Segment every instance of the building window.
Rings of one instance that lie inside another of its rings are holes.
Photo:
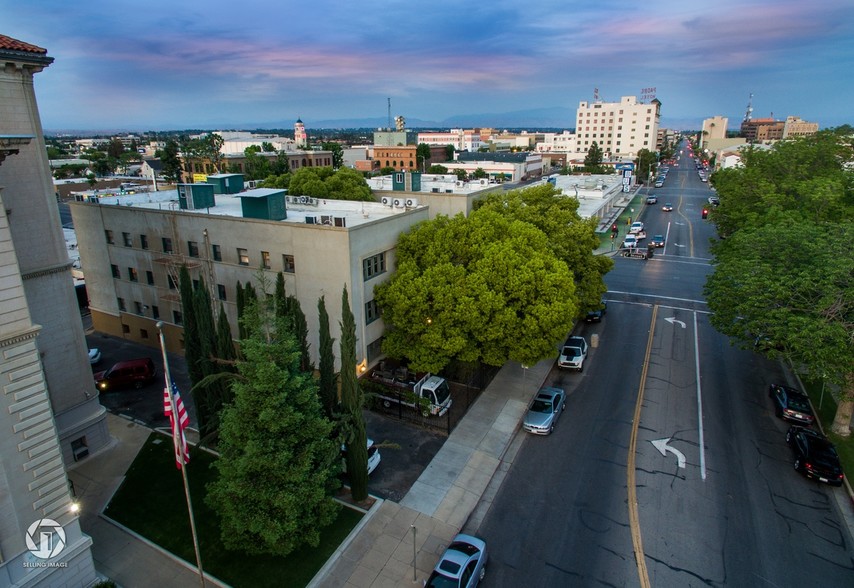
[[[144,311],[142,303],[138,301],[134,301],[135,310],[136,314],[140,315],[144,315]]]
[[[250,261],[248,253],[248,250],[241,248],[237,248],[237,254],[240,265],[249,265]]]
[[[127,232],[123,232],[122,234],[124,246],[128,247],[132,247],[133,246],[133,242],[131,234]]]
[[[171,274],[167,274],[167,277],[168,287],[171,291],[176,289],[176,285],[173,278]]]
[[[112,276],[114,278],[120,279],[120,272],[118,266],[114,264],[111,264],[111,268]]]
[[[262,267],[265,269],[269,269],[271,268],[270,261],[270,256],[269,252],[265,251],[261,251]]]
[[[162,251],[165,253],[173,253],[172,240],[171,238],[163,237],[162,240]]]
[[[178,325],[181,325],[183,321],[182,313],[180,311],[174,310],[173,311],[173,322]]]
[[[130,333],[130,329],[129,325],[123,324],[122,325],[122,330],[123,334],[128,334]]]
[[[282,257],[283,259],[283,271],[286,273],[295,273],[295,263],[293,255],[284,254]]]
[[[193,241],[188,241],[188,254],[190,257],[199,258],[199,252],[198,243]]]
[[[128,275],[128,279],[132,282],[138,282],[138,274],[136,269],[128,266],[127,271]]]
[[[154,275],[152,271],[146,271],[147,284],[150,285],[154,285]]]
[[[152,318],[155,319],[159,319],[160,317],[159,308],[157,305],[153,305],[152,308]]]
[[[117,300],[118,304],[118,307],[120,311],[126,311],[126,306],[125,301],[123,298],[119,297]]]
[[[148,331],[145,329],[140,329],[140,338],[144,339],[148,339]]]
[[[214,261],[222,261],[222,258],[221,249],[220,245],[214,244],[212,246],[212,256]]]
[[[217,288],[218,296],[219,300],[223,301],[227,301],[226,294],[226,289],[224,285],[222,284],[217,284]]]
[[[385,266],[385,256],[383,252],[370,257],[363,260],[363,271],[364,279],[368,280],[377,275],[384,273],[386,269]]]
[[[371,323],[379,318],[380,314],[379,308],[375,300],[371,300],[365,304],[365,320],[367,325]]]
[[[142,249],[147,250],[149,247],[148,242],[147,235],[143,234],[140,234],[140,244]]]
[[[111,230],[105,230],[105,237],[107,244],[114,244],[114,240],[113,233]]]
[[[368,362],[372,362],[375,359],[381,356],[382,352],[382,343],[383,337],[381,337],[368,344],[367,349],[367,358]]]

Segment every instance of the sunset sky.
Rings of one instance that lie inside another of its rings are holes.
[[[601,98],[611,102],[651,87],[662,104],[662,127],[697,128],[704,117],[724,115],[735,129],[743,117],[751,92],[755,117],[796,115],[825,127],[854,122],[854,19],[851,1],[751,0],[625,2],[614,0],[416,2],[365,0],[296,2],[251,0],[162,1],[87,0],[83,2],[0,0],[0,33],[47,49],[56,62],[34,78],[44,129],[117,129],[158,130],[196,128],[224,128],[245,123],[291,125],[298,116],[310,127],[312,121],[387,117],[387,97],[392,99],[393,115],[439,122],[456,115],[490,114],[560,107],[575,110],[581,100],[592,101],[596,87]]]

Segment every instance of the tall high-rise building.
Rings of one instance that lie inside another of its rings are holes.
[[[71,499],[65,465],[105,446],[109,438],[104,412],[94,388],[81,319],[74,290],[69,259],[62,234],[34,90],[33,75],[53,63],[46,50],[0,34],[0,150],[0,336],[0,560],[0,586],[86,586],[96,580],[90,538],[82,533]]]
[[[294,140],[297,148],[305,148],[307,145],[307,135],[304,124],[299,117],[294,126]]]
[[[647,103],[640,103],[635,96],[624,96],[617,104],[600,101],[593,102],[581,101],[577,110],[576,129],[576,150],[581,153],[587,152],[595,141],[606,158],[613,159],[627,157],[634,158],[642,148],[653,152],[657,151],[658,130],[661,104],[656,98]]]

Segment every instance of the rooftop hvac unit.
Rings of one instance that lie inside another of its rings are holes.
[[[393,200],[391,197],[387,196],[383,196],[381,199],[381,203],[386,206],[392,206]]]
[[[407,208],[416,207],[418,206],[418,200],[415,198],[407,198],[405,201],[405,205]]]
[[[393,206],[396,208],[403,208],[405,205],[405,200],[402,198],[395,198],[393,202]]]
[[[479,181],[480,185],[486,185],[488,184],[488,180],[484,178],[481,178]]]
[[[456,186],[458,187],[462,187],[464,186],[464,182],[460,180],[457,180],[456,182]]]

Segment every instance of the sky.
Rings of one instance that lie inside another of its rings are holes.
[[[250,128],[243,125],[291,128],[299,117],[310,131],[312,121],[387,119],[389,97],[393,116],[438,123],[455,116],[496,114],[559,108],[568,109],[566,128],[572,128],[578,102],[598,98],[615,103],[623,96],[654,95],[661,103],[661,127],[697,130],[705,117],[728,116],[730,129],[737,129],[751,100],[754,118],[797,116],[825,127],[854,123],[854,8],[851,0],[727,0],[707,1],[539,0],[407,1],[353,0],[294,2],[283,0],[148,0],[142,3],[123,0],[0,0],[0,33],[45,48],[56,61],[34,79],[44,130],[156,130]]]

